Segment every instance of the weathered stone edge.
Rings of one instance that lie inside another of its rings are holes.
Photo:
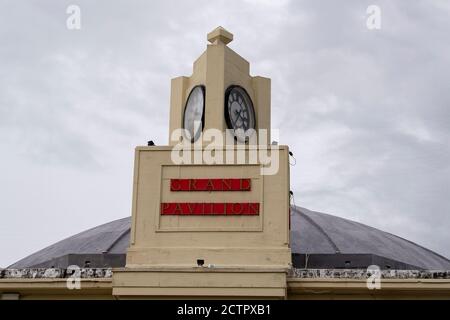
[[[81,278],[112,278],[112,268],[78,268],[74,269],[54,268],[24,268],[22,269],[0,269],[0,279],[7,279],[22,278],[26,279],[41,278],[68,278],[72,277]]]
[[[294,278],[307,278],[305,279],[321,278],[356,279],[366,279],[378,272],[382,279],[450,279],[450,271],[446,270],[381,270],[377,272],[364,269],[298,269],[294,268],[289,271],[288,276]]]
[[[87,278],[112,278],[113,273],[112,268],[81,268],[76,270],[77,274],[74,274],[74,269],[54,268],[24,268],[22,269],[0,269],[0,279],[8,279],[21,278],[25,279],[54,278],[68,278],[72,277]],[[288,271],[288,277],[295,278],[312,279],[316,278],[351,279],[366,279],[373,275],[374,271],[363,269],[301,269],[293,268]],[[450,270],[380,270],[380,275],[382,279],[450,279]]]

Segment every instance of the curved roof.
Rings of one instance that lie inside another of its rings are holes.
[[[52,260],[69,255],[77,255],[96,254],[101,255],[106,253],[111,254],[125,254],[129,243],[129,238],[131,222],[131,218],[127,217],[104,224],[82,232],[58,242],[32,254],[11,265],[7,268],[51,267],[53,265]]]
[[[389,265],[396,269],[413,269],[450,270],[450,261],[441,255],[395,235],[349,220],[299,207],[293,207],[291,213],[291,245],[293,256],[294,266],[299,267],[345,268],[366,267],[371,264],[378,264],[383,268]],[[123,255],[123,260],[113,262],[102,259],[102,263],[115,267],[124,265],[124,258],[129,242],[131,217],[127,217],[104,224],[80,233],[47,247],[13,264],[8,268],[49,267],[64,264],[76,264],[67,259],[62,262],[61,257],[76,256],[97,261],[94,257],[103,256]]]
[[[397,236],[360,223],[335,216],[323,213],[313,211],[303,208],[296,207],[292,210],[291,221],[291,245],[293,253],[304,254],[321,254],[362,255],[366,254],[384,258],[391,261],[396,261],[415,268],[433,270],[450,270],[450,261],[446,258],[432,251],[412,242]],[[374,264],[376,264],[377,259],[374,259]]]

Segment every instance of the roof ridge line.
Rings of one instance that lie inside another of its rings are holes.
[[[331,245],[335,251],[335,253],[340,253],[340,250],[336,244],[331,238],[323,229],[323,228],[310,217],[308,216],[304,213],[299,210],[297,206],[293,206],[294,211],[300,214],[301,215],[318,229],[325,237]]]
[[[118,242],[120,240],[127,234],[130,233],[131,229],[132,228],[129,228],[125,230],[107,247],[102,253],[108,253]]]

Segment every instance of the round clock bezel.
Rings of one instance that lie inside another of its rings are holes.
[[[200,131],[200,133],[204,131],[203,130],[205,125],[205,106],[206,90],[204,85],[195,85],[191,90],[186,100],[183,112],[183,116],[182,120],[183,124],[182,126],[184,130],[189,130],[185,128],[185,122],[186,114],[188,103],[195,89],[200,88],[202,92],[203,98],[202,115],[201,119],[202,127]],[[193,136],[190,140],[191,143],[194,143],[200,136],[199,134],[196,138],[196,135],[194,131]],[[185,138],[188,139],[188,138],[185,134]]]
[[[256,113],[253,102],[249,94],[245,88],[241,86],[237,85],[231,85],[226,89],[225,93],[224,106],[224,114],[226,122],[228,129],[232,129],[235,130],[237,129],[233,127],[230,117],[228,107],[228,101],[232,90],[237,88],[241,90],[242,90],[245,95],[244,98],[248,101],[254,117],[253,122],[254,122],[254,126],[253,127],[248,129],[249,130],[251,129],[256,130],[257,128],[257,124]],[[247,142],[248,141],[248,137],[246,135],[245,142]],[[235,134],[235,139],[239,139],[238,138]]]

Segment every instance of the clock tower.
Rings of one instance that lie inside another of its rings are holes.
[[[267,131],[267,142],[270,143],[270,114],[271,84],[269,78],[250,75],[250,63],[227,46],[233,39],[233,35],[222,27],[218,27],[208,34],[207,38],[210,43],[204,53],[194,62],[192,75],[188,77],[184,76],[172,79],[171,92],[169,138],[177,128],[182,128],[191,131],[194,125],[191,121],[191,127],[186,127],[189,123],[189,118],[202,121],[202,128],[207,130],[213,128],[225,132],[226,129],[252,129],[259,130],[263,129]],[[197,118],[193,117],[191,112],[188,98],[196,98],[204,102],[204,107],[197,107]],[[174,138],[169,144],[175,144]],[[200,91],[204,98],[200,99]],[[201,129],[199,125],[196,129]]]
[[[113,295],[123,298],[132,297],[207,297],[286,298],[286,275],[291,264],[289,208],[289,177],[288,146],[270,145],[270,79],[249,74],[249,63],[227,46],[233,39],[233,35],[220,26],[207,35],[209,43],[206,50],[194,63],[192,76],[174,78],[171,83],[169,145],[137,147],[135,153],[131,233],[125,268],[115,269],[113,279]]]

